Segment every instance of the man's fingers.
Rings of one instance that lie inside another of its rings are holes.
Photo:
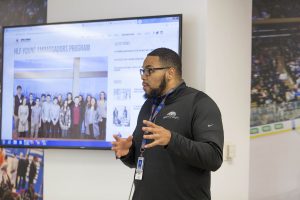
[[[145,148],[149,148],[159,145],[159,142],[157,140],[153,141],[153,142],[146,145],[145,144]]]
[[[142,127],[142,130],[145,132],[154,133],[156,129],[157,128],[147,127]]]
[[[155,139],[153,140],[158,139],[159,139],[159,134],[151,134],[147,135],[144,135],[144,139]]]
[[[128,141],[126,142],[128,142],[132,141],[133,137],[131,134],[126,140]]]
[[[116,153],[117,158],[120,158],[121,156],[121,154],[117,152]]]
[[[152,128],[157,127],[159,127],[157,125],[152,122],[147,120],[143,120],[143,123],[149,127],[154,127]]]
[[[121,153],[120,149],[118,147],[114,146],[110,149],[114,151],[116,156],[119,158],[122,156]]]
[[[112,146],[116,146],[118,143],[119,142],[113,141],[111,142]]]
[[[153,134],[148,134],[150,135],[144,135],[143,138],[146,139],[153,139]]]
[[[117,141],[121,140],[120,139],[120,138],[117,134],[113,134],[114,139]]]
[[[160,126],[157,125],[150,121],[144,120],[143,119],[143,123],[147,126],[142,127],[142,130],[145,132],[154,133],[158,131],[160,127]]]

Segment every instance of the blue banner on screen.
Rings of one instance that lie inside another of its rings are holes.
[[[143,17],[76,22],[10,27],[3,27],[3,56],[1,130],[2,145],[7,146],[41,147],[50,148],[87,148],[108,149],[113,138],[113,134],[119,134],[123,137],[127,137],[133,133],[140,108],[145,101],[139,71],[147,54],[155,48],[164,47],[172,49],[180,54],[181,48],[181,15]]]

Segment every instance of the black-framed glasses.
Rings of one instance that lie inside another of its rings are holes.
[[[149,76],[157,70],[169,69],[171,67],[161,67],[157,68],[151,67],[152,68],[148,67],[150,68],[144,68],[140,69],[140,75],[143,76],[144,75]]]

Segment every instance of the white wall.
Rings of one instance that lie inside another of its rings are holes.
[[[213,174],[212,185],[212,197],[216,200],[239,200],[248,199],[249,165],[249,126],[250,98],[249,94],[250,84],[250,68],[251,0],[189,0],[185,1],[177,0],[154,0],[150,1],[132,0],[126,0],[122,1],[114,0],[107,1],[103,0],[48,0],[48,22],[52,22],[110,18],[170,14],[183,13],[183,50],[184,78],[189,85],[206,91],[219,104],[223,117],[225,133],[225,140],[229,141],[236,145],[237,150],[235,159],[230,163],[225,162],[219,171]],[[75,150],[45,150],[45,167],[44,192],[46,200],[92,199],[117,200],[127,199],[132,181],[133,172],[114,159],[113,153],[109,151]]]
[[[225,141],[236,145],[236,158],[231,162],[225,162],[219,171],[213,175],[212,183],[212,195],[216,197],[215,199],[238,200],[243,200],[248,199],[249,173],[249,138],[250,116],[250,95],[251,61],[251,2],[253,1],[239,0],[208,0],[207,18],[206,39],[207,44],[206,53],[206,63],[205,70],[206,84],[205,91],[216,101],[220,108],[223,116],[223,121],[225,133]]]

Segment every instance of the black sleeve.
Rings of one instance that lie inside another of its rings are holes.
[[[131,168],[134,168],[136,166],[135,161],[135,148],[134,141],[132,141],[132,145],[129,150],[129,153],[126,155],[121,157],[120,160],[127,166]]]
[[[221,118],[221,114],[216,104],[209,97],[205,97],[196,101],[193,107],[192,115],[191,129],[193,138],[189,139],[178,133],[171,131],[171,138],[167,148],[171,153],[181,158],[182,160],[195,167],[211,171],[215,171],[221,166],[222,162],[222,152],[224,139],[223,132],[222,122]]]

